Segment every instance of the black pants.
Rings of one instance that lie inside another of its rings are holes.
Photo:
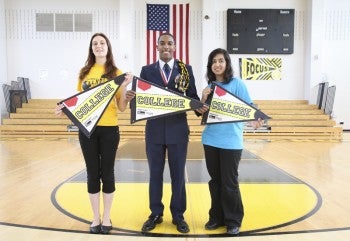
[[[238,168],[241,158],[242,150],[223,149],[210,146],[204,144],[204,149],[207,169],[211,179],[209,182],[209,187],[211,198],[211,207],[209,211],[209,219],[218,222],[222,222],[229,226],[236,226],[240,227],[241,225],[244,214],[244,210],[239,187],[238,176]]]
[[[187,142],[175,144],[169,144],[167,145],[150,143],[146,142],[146,150],[150,172],[149,191],[149,201],[152,214],[150,215],[163,215],[164,205],[162,202],[163,192],[163,175],[165,163],[166,149],[168,153],[168,159],[171,181],[171,191],[172,191],[170,203],[170,208],[173,220],[177,222],[184,219],[184,213],[186,210],[186,197],[185,174],[185,169],[187,150],[188,143]]]
[[[82,132],[79,132],[79,138],[80,144],[85,161],[87,174],[87,183],[88,193],[94,194],[100,192],[101,188],[101,180],[103,185],[101,190],[105,193],[111,193],[115,191],[115,187],[114,166],[116,153],[119,143],[120,139],[119,128],[118,126],[97,126],[90,138],[86,137]]]

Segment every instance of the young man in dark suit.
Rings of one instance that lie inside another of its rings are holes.
[[[189,227],[185,220],[183,215],[186,210],[185,168],[188,143],[189,139],[189,129],[187,121],[186,113],[181,113],[148,120],[146,124],[146,152],[150,171],[149,190],[149,201],[151,214],[143,225],[142,231],[147,232],[153,230],[157,224],[163,223],[163,216],[164,206],[162,202],[163,186],[163,174],[165,162],[166,152],[168,152],[168,161],[170,170],[172,194],[171,199],[170,208],[172,216],[172,223],[176,226],[178,231],[182,233],[189,233]],[[195,82],[191,66],[187,65],[176,59],[174,59],[173,54],[176,49],[175,40],[172,34],[166,33],[159,35],[157,49],[159,53],[159,60],[152,64],[142,67],[140,77],[159,86],[163,86],[168,89],[181,93],[193,99],[199,100],[196,89]],[[199,111],[198,115],[204,111]]]

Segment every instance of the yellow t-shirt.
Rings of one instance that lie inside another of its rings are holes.
[[[122,91],[121,87],[120,87],[115,95],[115,98],[112,99],[97,124],[99,126],[117,126],[118,124],[117,105],[117,100],[119,100],[121,96]],[[97,85],[105,82],[109,80],[108,79],[101,76],[105,73],[105,69],[103,65],[101,65],[95,64],[90,70],[90,71],[84,80],[79,80],[78,82],[77,89],[79,92],[83,91],[83,84],[89,86],[89,88],[93,87]],[[122,71],[118,69],[116,75],[118,76],[122,74]]]

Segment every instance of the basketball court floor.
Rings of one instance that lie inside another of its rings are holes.
[[[187,234],[179,234],[172,223],[169,208],[170,190],[168,165],[166,165],[164,176],[164,194],[163,201],[165,205],[164,222],[149,233],[141,233],[140,229],[150,213],[148,207],[148,168],[144,150],[145,143],[141,140],[122,140],[119,146],[115,167],[116,189],[112,212],[113,231],[108,236],[88,234],[89,226],[92,215],[86,189],[86,174],[79,144],[76,139],[65,140],[23,139],[11,140],[2,138],[0,142],[0,191],[0,240],[31,240],[36,241],[51,240],[127,240],[224,240],[233,239],[225,234],[225,228],[206,232],[204,225],[208,218],[208,211],[210,204],[210,197],[207,183],[209,179],[206,169],[201,142],[197,140],[190,140],[188,158],[186,167],[187,209],[185,216],[191,231]],[[344,133],[344,140],[340,142],[318,141],[281,141],[245,140],[245,147],[239,169],[240,177],[240,185],[245,211],[245,215],[239,237],[233,237],[237,240],[280,240],[284,241],[295,240],[350,240],[350,192],[348,185],[350,178],[350,133]]]

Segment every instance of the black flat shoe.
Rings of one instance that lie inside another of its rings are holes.
[[[99,234],[101,231],[101,224],[94,226],[90,226],[90,233],[95,234]]]
[[[108,226],[102,225],[101,226],[101,234],[109,234],[109,233],[112,229],[112,225]],[[110,223],[112,224],[112,222]]]
[[[208,230],[214,230],[225,225],[224,224],[223,222],[218,222],[211,220],[209,220],[205,225],[205,229]]]
[[[180,220],[176,221],[174,219],[172,222],[175,226],[176,224],[177,230],[181,233],[188,233],[190,230],[188,225],[184,220]]]
[[[155,225],[162,223],[163,221],[163,219],[161,215],[152,216],[152,214],[148,219],[143,225],[142,230],[144,232],[148,232],[152,230],[157,226]]]
[[[239,227],[232,226],[228,226],[227,229],[227,234],[230,235],[238,235],[240,230],[239,231]]]

